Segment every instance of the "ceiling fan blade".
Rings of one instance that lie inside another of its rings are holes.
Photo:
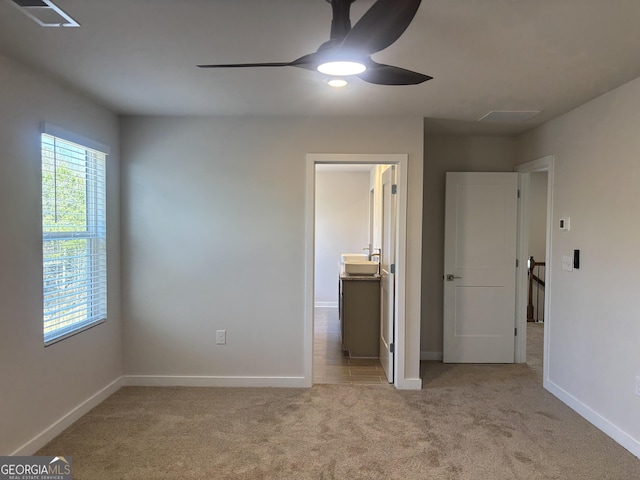
[[[273,67],[282,67],[291,66],[315,70],[317,65],[317,53],[312,53],[303,56],[291,62],[281,62],[259,63],[222,64],[196,65],[200,68],[210,68],[212,69],[217,68],[221,69],[228,68],[250,68]]]
[[[357,76],[364,81],[370,83],[380,85],[416,85],[432,79],[433,77],[401,68],[377,63],[370,60],[367,64],[367,70]]]
[[[244,68],[267,67],[276,67],[291,66],[291,62],[274,62],[272,63],[253,63],[231,64],[221,64],[201,65],[197,65],[197,67],[202,68]]]
[[[421,0],[378,0],[358,21],[347,35],[342,45],[341,50],[364,52],[369,55],[387,48],[401,36],[413,19],[421,3]]]
[[[310,70],[316,70],[318,63],[318,53],[310,53],[299,58],[289,63],[289,65]]]

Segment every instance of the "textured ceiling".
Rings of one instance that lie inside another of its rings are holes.
[[[372,57],[376,60],[431,75],[435,79],[417,86],[394,87],[370,85],[355,79],[344,89],[332,89],[325,84],[326,78],[320,73],[294,68],[202,71],[194,66],[201,63],[289,61],[314,51],[328,36],[332,8],[323,0],[59,0],[55,2],[81,24],[80,28],[41,28],[5,0],[0,0],[0,51],[15,59],[49,73],[87,93],[119,113],[161,115],[288,115],[339,116],[378,115],[427,117],[427,129],[443,133],[516,134],[555,117],[640,75],[640,0],[424,0],[412,24],[395,44]],[[522,123],[477,123],[478,119],[493,110],[542,110],[542,114]],[[357,0],[352,7],[353,24],[373,4],[373,0]]]

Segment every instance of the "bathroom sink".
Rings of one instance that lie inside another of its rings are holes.
[[[342,254],[341,255],[341,262],[342,264],[351,263],[356,263],[361,262],[368,261],[368,256],[367,254],[357,253],[344,253]]]
[[[355,262],[346,262],[344,266],[345,273],[352,275],[374,275],[378,273],[378,262],[365,260]]]

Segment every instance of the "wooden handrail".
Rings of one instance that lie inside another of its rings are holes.
[[[535,281],[544,288],[545,284],[544,280],[542,280],[534,274],[531,273],[531,277],[533,281]],[[544,267],[544,264],[543,265]]]

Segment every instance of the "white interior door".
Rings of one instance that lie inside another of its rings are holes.
[[[396,195],[395,191],[396,173],[396,167],[392,166],[383,172],[382,179],[382,237],[380,261],[381,287],[381,314],[380,337],[380,360],[389,383],[394,383],[394,355],[393,351],[395,320],[395,260],[396,216]]]
[[[443,359],[445,363],[514,363],[517,214],[517,173],[448,173],[446,177],[444,307],[444,338]]]

